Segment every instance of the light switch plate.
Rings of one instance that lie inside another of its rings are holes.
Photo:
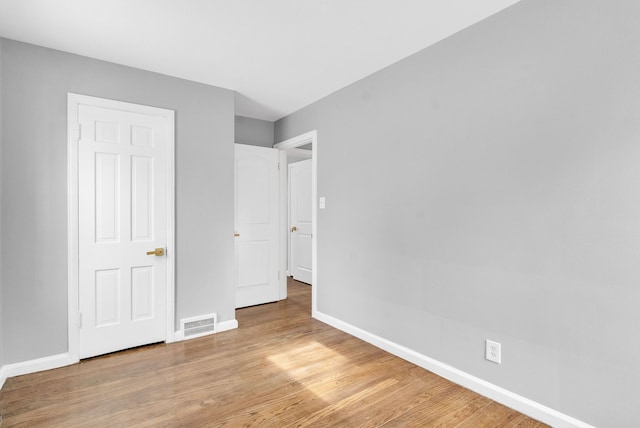
[[[325,197],[320,197],[319,200],[319,209],[325,209],[326,204]]]

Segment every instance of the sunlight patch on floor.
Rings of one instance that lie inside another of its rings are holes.
[[[293,379],[315,394],[320,397],[327,392],[327,385],[320,382],[312,376],[320,369],[334,369],[348,364],[348,359],[339,353],[317,342],[313,341],[305,345],[293,348],[289,348],[284,352],[272,355],[267,357],[269,361],[288,373]]]

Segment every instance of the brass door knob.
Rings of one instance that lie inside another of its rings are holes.
[[[238,237],[241,235],[238,233],[234,233],[234,237]]]
[[[293,232],[297,231],[297,227],[295,226],[294,225],[291,229],[291,232]]]
[[[146,252],[147,255],[163,256],[164,254],[164,248],[156,248],[155,250]]]

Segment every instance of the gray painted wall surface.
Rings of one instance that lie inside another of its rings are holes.
[[[268,147],[272,147],[274,143],[274,123],[268,121],[239,116],[235,116],[235,142],[241,144]]]
[[[5,310],[3,306],[3,300],[2,296],[3,292],[2,279],[3,275],[2,262],[2,188],[2,174],[0,170],[0,367],[4,366],[3,337],[3,321]],[[2,166],[2,107],[3,102],[2,91],[2,69],[3,71],[2,63],[3,39],[0,37],[0,169]]]
[[[5,364],[66,352],[67,346],[67,92],[89,95],[176,110],[176,262],[176,321],[184,317],[217,312],[221,321],[234,319],[233,257],[233,187],[234,95],[231,91],[4,39],[2,54],[3,69],[2,188],[2,270]]]
[[[640,170],[640,2],[633,0],[527,0],[276,122],[276,142],[318,129],[318,195],[326,197],[327,208],[318,212],[318,307],[321,311],[596,426],[619,427],[640,426],[638,395],[640,388]],[[497,365],[484,360],[484,339],[502,342],[503,364]]]

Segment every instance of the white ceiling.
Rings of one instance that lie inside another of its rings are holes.
[[[177,77],[235,90],[237,115],[273,121],[420,50],[515,3],[520,0],[0,0],[0,36]]]

